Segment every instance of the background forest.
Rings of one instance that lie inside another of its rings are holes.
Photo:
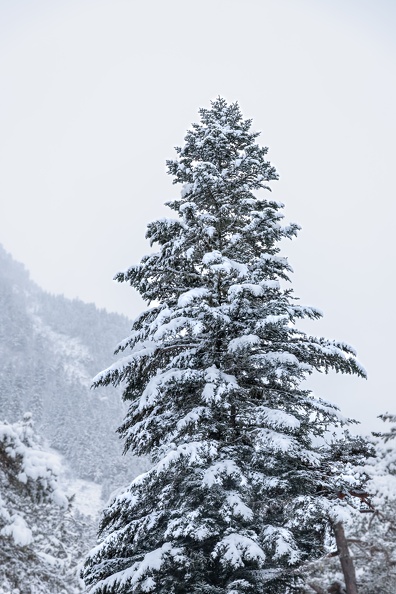
[[[0,435],[0,589],[2,593],[36,593],[81,592],[82,584],[78,577],[78,568],[89,548],[95,543],[99,511],[113,490],[125,484],[144,467],[144,462],[130,456],[123,457],[121,444],[115,432],[123,417],[125,410],[118,390],[112,389],[91,391],[92,376],[112,359],[112,348],[129,329],[130,323],[126,317],[97,309],[94,305],[47,294],[29,279],[28,272],[0,247],[0,408],[1,412]]]

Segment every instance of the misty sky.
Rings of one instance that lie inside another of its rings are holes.
[[[253,118],[253,128],[262,131],[261,142],[269,147],[269,158],[280,174],[280,181],[272,183],[273,198],[286,203],[285,216],[303,226],[299,238],[283,247],[295,271],[293,285],[302,302],[324,310],[324,320],[306,327],[312,332],[352,343],[369,375],[369,381],[333,376],[314,379],[312,386],[324,397],[337,402],[345,414],[362,420],[364,429],[379,428],[375,416],[387,410],[396,412],[393,372],[396,320],[394,290],[396,87],[395,1],[333,0],[151,0],[88,0],[46,1],[0,0],[0,243],[30,270],[32,277],[42,288],[135,317],[144,306],[133,290],[111,281],[115,273],[138,261],[148,249],[144,236],[147,221],[169,214],[162,203],[180,192],[165,172],[165,159],[174,157],[174,146],[182,144],[186,128],[198,118],[196,111],[218,95],[239,102],[244,116]]]

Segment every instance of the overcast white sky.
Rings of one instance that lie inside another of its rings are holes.
[[[188,125],[197,119],[197,110],[219,94],[231,101],[238,100],[245,116],[251,117],[282,179],[273,184],[273,197],[286,203],[286,217],[303,225],[299,238],[284,247],[294,269],[294,289],[303,302],[323,309],[326,318],[308,329],[314,333],[351,342],[369,373],[369,381],[332,376],[316,379],[313,386],[324,396],[339,403],[344,413],[363,420],[365,430],[377,426],[375,416],[386,410],[396,411],[394,382],[395,286],[394,282],[396,90],[396,3],[392,0],[166,0],[29,0],[0,0],[0,243],[30,270],[33,279],[48,291],[82,299],[134,317],[143,307],[133,290],[111,281],[116,272],[138,261],[148,248],[144,238],[146,222],[168,213],[162,203],[179,192],[165,172],[165,160],[174,156],[173,146],[181,144]]]

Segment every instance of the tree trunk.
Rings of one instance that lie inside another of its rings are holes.
[[[333,526],[342,569],[344,577],[347,594],[358,594],[355,570],[352,558],[351,558],[342,522],[338,522]]]

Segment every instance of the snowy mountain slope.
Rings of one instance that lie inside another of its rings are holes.
[[[91,378],[107,365],[118,342],[129,330],[130,322],[126,317],[96,309],[94,305],[47,294],[30,280],[28,272],[0,247],[0,404],[1,418],[13,422],[21,418],[26,411],[32,412],[36,427],[55,449],[63,454],[79,478],[94,480],[104,485],[106,492],[131,479],[140,469],[137,459],[122,457],[118,436],[115,432],[125,414],[119,391],[113,389],[90,390]]]

